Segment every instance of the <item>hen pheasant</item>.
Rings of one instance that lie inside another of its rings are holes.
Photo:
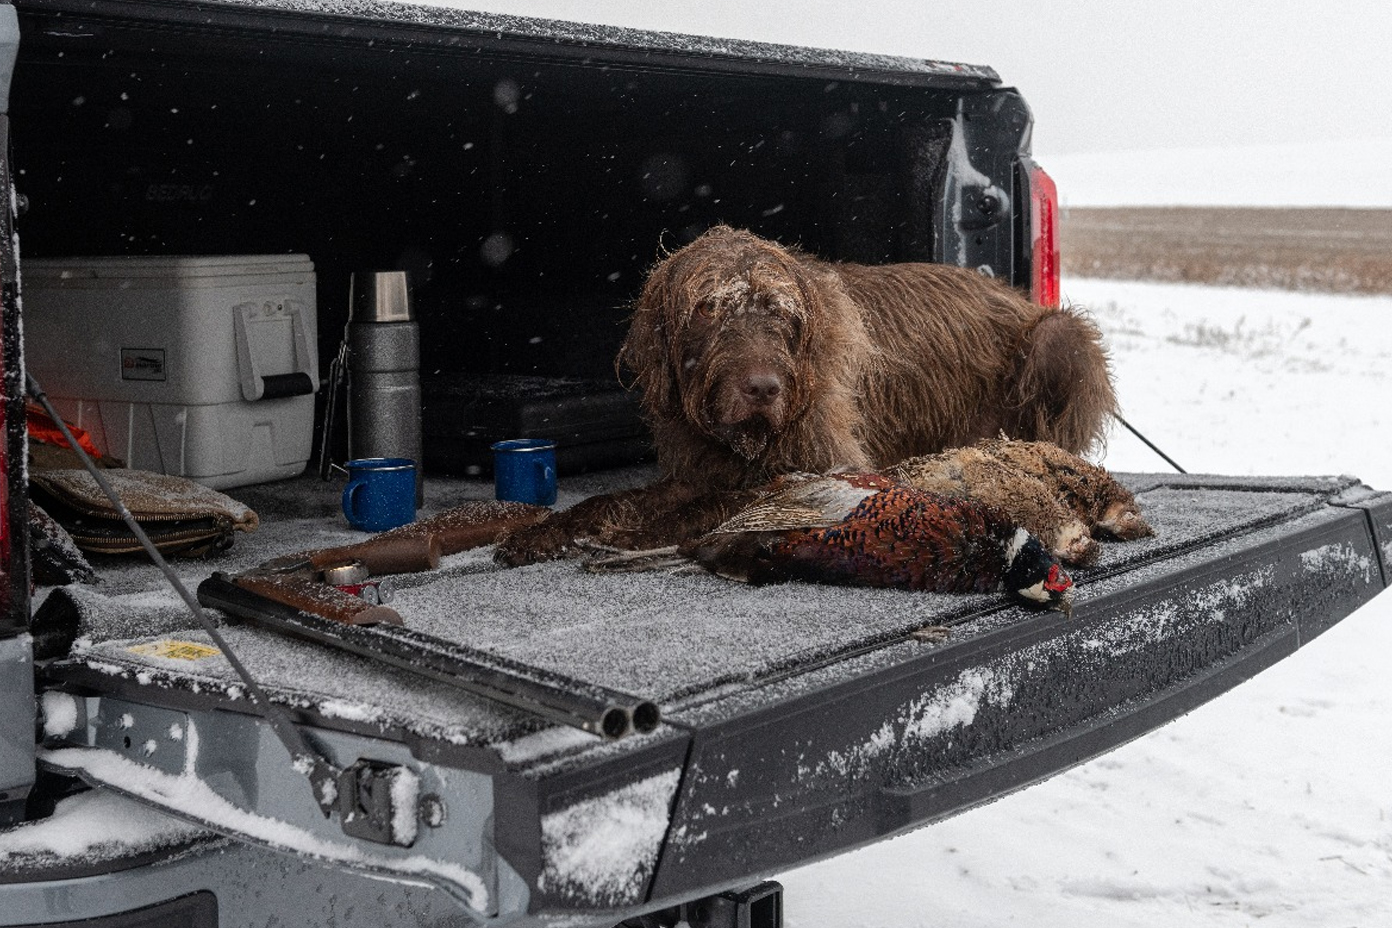
[[[757,585],[793,580],[950,593],[992,592],[1004,589],[1028,603],[1070,612],[1073,580],[1036,539],[996,509],[974,500],[946,497],[899,484],[881,475],[850,473],[822,477],[798,474],[779,478],[762,497],[711,532],[676,548],[676,553],[723,577]],[[635,559],[634,555],[621,555],[606,562],[610,568]]]
[[[998,440],[985,440],[977,446],[993,457],[1041,480],[1053,487],[1059,498],[1092,528],[1093,534],[1123,540],[1131,540],[1155,535],[1154,530],[1142,516],[1133,494],[1105,470],[1051,443]]]
[[[1068,565],[1087,566],[1095,562],[1101,552],[1095,536],[1133,539],[1154,533],[1141,515],[1132,494],[1103,469],[1048,443],[988,440],[973,445],[908,459],[885,470],[885,475],[913,487],[951,497],[975,499],[1003,510],[1010,518],[1036,535],[1055,556]]]

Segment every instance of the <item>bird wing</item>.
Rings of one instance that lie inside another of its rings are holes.
[[[814,477],[789,484],[766,494],[713,530],[711,534],[728,534],[746,532],[762,532],[825,528],[839,523],[866,498],[879,490],[854,486],[838,477]]]

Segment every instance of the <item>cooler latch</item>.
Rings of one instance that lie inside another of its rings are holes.
[[[317,387],[305,320],[306,307],[301,301],[293,299],[275,299],[262,302],[245,302],[234,307],[234,326],[240,386],[244,399],[251,401],[307,395],[314,393]]]

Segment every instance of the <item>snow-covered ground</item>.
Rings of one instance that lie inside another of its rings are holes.
[[[788,928],[1000,928],[1121,928],[1165,925],[1282,928],[1375,928],[1392,924],[1392,740],[1385,732],[1392,701],[1392,593],[1385,594],[1259,677],[1143,739],[1038,786],[915,833],[782,875]],[[1232,474],[1354,474],[1376,489],[1392,488],[1392,299],[1081,279],[1063,282],[1068,300],[1091,308],[1107,334],[1126,418],[1188,471]],[[1114,432],[1103,463],[1116,470],[1166,471],[1169,466],[1128,433]]]

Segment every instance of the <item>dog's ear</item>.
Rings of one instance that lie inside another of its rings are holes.
[[[799,338],[804,350],[818,335],[816,328],[820,320],[825,319],[828,309],[824,304],[827,298],[826,287],[823,279],[825,272],[813,261],[804,260],[796,253],[784,251],[786,259],[783,263],[784,269],[795,285],[800,303],[799,320]]]
[[[846,290],[833,266],[792,251],[794,259],[788,263],[787,270],[797,289],[802,307],[798,331],[798,356],[817,359],[816,364],[801,372],[806,387],[811,391],[813,382],[820,382],[822,390],[838,387],[853,393],[857,390],[862,372],[871,361],[868,352],[870,341],[864,326],[863,310]]]
[[[674,368],[673,345],[677,339],[674,284],[675,274],[673,266],[676,256],[672,255],[663,259],[651,270],[635,305],[627,334],[616,358],[616,367],[622,379],[624,366],[633,372],[633,384],[642,391],[644,406],[650,414],[668,417],[679,414],[681,406],[677,373]]]

